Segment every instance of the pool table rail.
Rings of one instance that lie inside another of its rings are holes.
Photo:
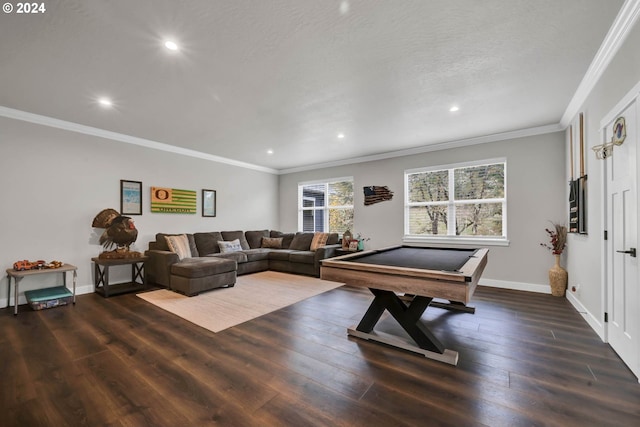
[[[321,279],[339,282],[352,286],[381,289],[401,293],[406,293],[450,300],[468,304],[476,287],[487,262],[488,249],[482,247],[463,266],[459,272],[453,272],[390,266],[381,266],[365,263],[360,263],[352,259],[378,252],[374,250],[322,260]],[[392,247],[379,250],[380,251],[390,250],[397,247]]]

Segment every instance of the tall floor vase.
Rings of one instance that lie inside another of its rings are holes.
[[[552,295],[561,297],[565,295],[568,279],[568,274],[566,270],[560,265],[560,255],[555,255],[555,264],[549,271],[549,281]]]

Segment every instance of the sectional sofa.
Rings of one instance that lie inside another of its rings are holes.
[[[320,277],[320,260],[335,256],[335,250],[340,247],[338,233],[284,233],[274,230],[257,230],[255,231],[219,231],[188,234],[156,234],[156,240],[149,243],[149,248],[145,253],[148,257],[145,268],[147,282],[174,290],[189,296],[218,287],[233,286],[238,275],[270,270]]]

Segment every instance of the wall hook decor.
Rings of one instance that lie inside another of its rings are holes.
[[[621,146],[626,138],[626,123],[624,117],[618,117],[614,123],[613,128],[613,134],[611,140],[608,142],[592,147],[592,149],[595,153],[597,159],[605,159],[609,157],[613,154],[613,150],[614,146]]]

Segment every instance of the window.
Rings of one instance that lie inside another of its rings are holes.
[[[405,234],[407,238],[426,237],[445,237],[506,239],[506,160],[494,160],[438,167],[417,169],[405,171]]]
[[[332,232],[341,234],[348,229],[353,229],[353,219],[354,213],[353,200],[354,196],[353,189],[353,178],[339,178],[323,182],[305,183],[299,184],[298,188],[299,210],[298,229],[307,232]]]

